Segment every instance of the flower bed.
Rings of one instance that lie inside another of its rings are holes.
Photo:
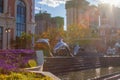
[[[3,53],[12,53],[17,54],[21,53],[26,54],[34,54],[36,52],[34,50],[24,49],[12,49],[8,50],[0,50],[0,54]]]
[[[21,72],[22,73],[16,73],[4,74],[5,75],[1,74],[0,75],[0,80],[51,80],[53,79],[47,76],[44,76],[40,74],[29,73],[25,73]]]
[[[19,69],[19,68],[23,68],[28,67],[28,60],[33,59],[35,59],[35,51],[31,50],[23,49],[17,49],[15,50],[0,50],[0,71],[4,73],[4,72],[11,71],[15,71]]]

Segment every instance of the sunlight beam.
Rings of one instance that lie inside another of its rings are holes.
[[[120,0],[98,0],[102,3],[106,3],[111,5],[118,6],[120,5]]]

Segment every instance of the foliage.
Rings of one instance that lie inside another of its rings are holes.
[[[70,26],[69,25],[67,31],[64,31],[61,27],[60,29],[54,28],[50,28],[45,32],[41,35],[40,34],[40,38],[46,38],[50,40],[49,43],[50,41],[50,45],[52,49],[53,49],[53,48],[60,38],[63,38],[64,41],[68,43],[67,44],[71,45],[71,47],[75,45],[76,44],[78,44],[82,46],[89,45],[91,45],[91,39],[94,38],[98,38],[98,34],[97,30],[91,29],[88,27],[87,27],[83,24],[78,25],[74,24]]]
[[[70,44],[76,44],[80,43],[80,40],[84,40],[88,38],[90,38],[90,34],[91,32],[89,28],[88,28],[84,25],[71,25],[70,27],[69,25],[67,32],[66,31],[67,35],[67,42]]]
[[[17,50],[0,50],[0,73],[8,73],[12,71],[19,71],[19,68],[28,67],[28,60],[33,59],[35,55],[34,53],[36,53],[32,50],[29,50],[19,49]]]
[[[47,76],[44,76],[40,74],[30,73],[24,73],[26,72],[22,73],[24,72],[20,73],[13,73],[12,71],[12,73],[8,75],[6,74],[3,75],[2,73],[0,76],[0,80],[51,80],[53,79]]]
[[[57,42],[59,38],[63,38],[65,35],[65,30],[64,32],[63,28],[48,28],[48,30],[40,35],[40,38],[50,39],[49,40],[51,48],[53,48]]]
[[[26,80],[28,78],[24,75],[19,73],[12,73],[5,78],[8,80]]]
[[[36,62],[33,60],[35,55],[34,53],[36,52],[32,50],[22,49],[17,49],[15,50],[0,50],[0,80],[52,80],[50,77],[41,75],[40,74],[28,73],[20,70],[20,68],[29,67],[28,64],[29,60],[31,64],[32,63],[32,67],[33,66],[35,66],[35,64],[33,64],[33,62]]]
[[[31,47],[32,39],[32,35],[31,34],[23,33],[22,33],[20,37],[16,37],[16,40],[11,40],[11,46],[17,48],[17,49],[22,48],[22,49],[29,48]]]
[[[35,60],[34,59],[30,59],[28,62],[28,63],[30,67],[34,67],[38,65],[37,64]]]

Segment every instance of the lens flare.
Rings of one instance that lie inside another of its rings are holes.
[[[120,5],[120,0],[98,0],[102,3],[106,3],[111,5],[118,6]]]

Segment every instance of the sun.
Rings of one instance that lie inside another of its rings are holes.
[[[111,5],[118,6],[120,4],[120,0],[98,0],[102,3],[106,3]]]

